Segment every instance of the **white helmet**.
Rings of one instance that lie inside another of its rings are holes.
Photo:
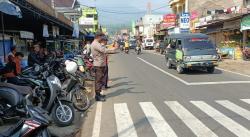
[[[76,74],[74,73],[76,72],[78,67],[77,63],[76,63],[72,61],[66,60],[65,63],[67,72],[72,74]]]

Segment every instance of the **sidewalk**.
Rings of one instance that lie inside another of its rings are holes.
[[[223,69],[231,71],[240,73],[248,75],[250,75],[250,61],[238,60],[230,60],[226,59],[221,62],[219,62],[219,66],[218,67]]]

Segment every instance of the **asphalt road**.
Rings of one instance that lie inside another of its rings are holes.
[[[250,77],[217,69],[214,74],[210,74],[200,71],[190,71],[185,74],[179,74],[174,70],[167,69],[165,63],[164,56],[157,55],[150,53],[144,51],[142,55],[136,55],[132,52],[128,55],[124,54],[112,55],[110,63],[110,78],[113,82],[109,85],[113,88],[106,91],[107,101],[102,103],[96,103],[90,108],[82,128],[82,137],[177,137],[193,137],[197,136],[204,137],[232,137],[237,136],[246,137],[250,136],[250,82]]]

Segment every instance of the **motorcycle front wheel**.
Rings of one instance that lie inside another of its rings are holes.
[[[72,98],[73,104],[76,109],[80,111],[86,111],[90,106],[90,101],[87,94],[82,90],[78,90],[73,94]]]
[[[72,107],[71,103],[65,101],[61,101],[61,106],[60,103],[56,103],[53,107],[52,112],[52,117],[54,121],[58,126],[63,127],[71,125],[74,119],[75,113],[73,106]]]

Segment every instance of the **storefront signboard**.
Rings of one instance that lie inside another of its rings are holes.
[[[180,17],[180,28],[183,29],[189,29],[190,27],[190,17],[189,13],[182,13]]]
[[[34,34],[32,32],[24,31],[20,31],[20,38],[29,39],[34,39]]]
[[[176,15],[174,14],[166,14],[165,16],[164,14],[163,21],[163,26],[166,27],[171,27],[176,25]]]

